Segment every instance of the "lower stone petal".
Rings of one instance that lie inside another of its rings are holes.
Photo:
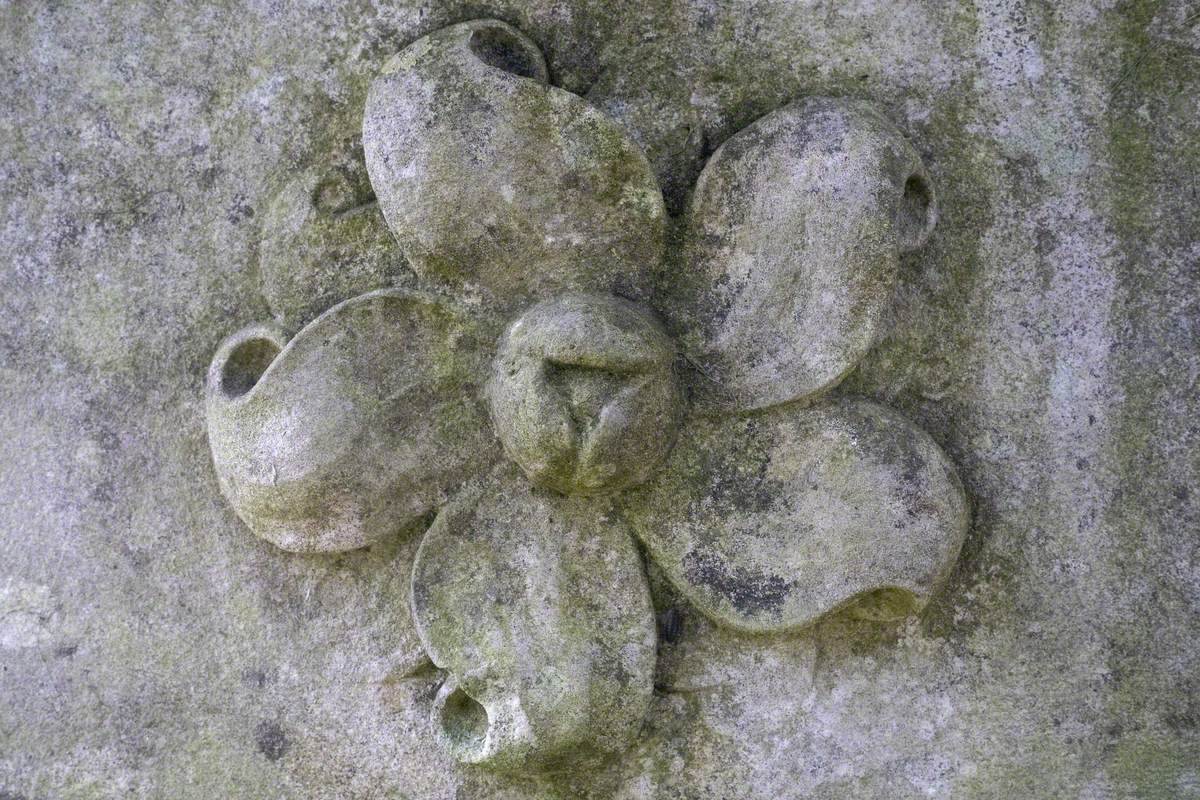
[[[533,489],[513,465],[505,465],[442,510],[423,541],[413,569],[412,606],[419,633],[434,663],[450,674],[434,706],[447,748],[461,761],[507,770],[556,769],[598,761],[630,745],[649,707],[656,653],[656,634],[647,580],[634,539],[614,511],[603,503]]]
[[[847,400],[814,408],[781,408],[761,416],[691,420],[664,469],[652,484],[625,497],[626,516],[656,562],[682,593],[716,623],[756,633],[804,627],[830,611],[849,607],[859,617],[890,621],[920,611],[946,578],[961,549],[969,521],[968,504],[959,478],[947,456],[927,434],[893,411],[865,400]]]

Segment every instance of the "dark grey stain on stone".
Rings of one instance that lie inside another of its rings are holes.
[[[259,752],[270,761],[275,762],[281,759],[289,749],[291,744],[279,723],[272,721],[263,721],[258,724],[255,730],[255,743]]]
[[[796,585],[777,576],[766,575],[731,566],[719,556],[703,550],[694,550],[684,558],[683,572],[689,583],[707,586],[715,593],[727,599],[740,613],[749,616],[778,618],[789,593]]]

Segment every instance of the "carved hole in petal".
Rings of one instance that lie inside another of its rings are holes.
[[[460,688],[456,688],[445,698],[441,711],[441,723],[443,731],[454,750],[467,760],[483,751],[489,726],[489,719],[485,708]]]
[[[335,175],[321,182],[313,193],[313,205],[319,210],[329,214],[336,214],[353,208],[358,202],[354,188],[343,175]]]
[[[542,82],[547,81],[540,54],[532,51],[530,46],[513,32],[505,28],[494,25],[473,30],[468,44],[471,50],[483,63],[506,72]]]
[[[878,622],[886,622],[897,621],[920,611],[920,604],[913,593],[905,589],[897,587],[887,587],[864,593],[858,596],[847,610],[852,617],[862,620]]]
[[[221,372],[221,389],[231,399],[239,397],[251,390],[281,350],[276,342],[263,338],[253,338],[240,343],[230,353]]]
[[[924,174],[918,173],[909,177],[905,184],[904,192],[900,200],[897,218],[897,231],[902,252],[907,253],[920,249],[927,241],[936,222],[936,207],[932,185]]]

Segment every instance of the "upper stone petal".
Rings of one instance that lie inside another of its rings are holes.
[[[752,418],[692,419],[655,482],[626,496],[627,518],[655,561],[686,597],[717,623],[745,631],[778,631],[804,626],[832,610],[850,606],[861,616],[889,620],[919,611],[947,576],[961,549],[969,519],[967,500],[952,464],[930,437],[898,414],[868,401],[854,400],[807,409],[783,408]]]
[[[662,285],[661,307],[690,359],[698,368],[697,399],[701,404],[743,410],[762,408],[814,395],[835,385],[872,346],[883,311],[892,296],[900,253],[921,246],[937,218],[932,190],[917,152],[887,120],[860,102],[813,97],[775,111],[733,136],[714,153],[700,176],[688,214],[685,251]]]
[[[646,158],[617,125],[577,96],[549,85],[542,56],[533,42],[507,24],[490,19],[451,26],[421,39],[393,58],[371,85],[364,114],[363,141],[367,166],[383,215],[414,269],[509,310],[564,290],[598,291],[645,298],[649,275],[661,257],[664,217],[662,196]]]

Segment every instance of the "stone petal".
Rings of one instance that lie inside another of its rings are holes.
[[[852,607],[859,616],[888,621],[919,611],[943,581],[958,556],[969,522],[968,504],[952,463],[929,436],[896,413],[864,400],[849,400],[809,409],[783,408],[755,418],[692,419],[656,482],[627,496],[627,518],[669,580],[716,623],[747,631],[779,631],[804,626],[836,608]]]
[[[762,408],[814,395],[836,384],[872,346],[881,315],[892,295],[900,253],[920,247],[937,219],[932,190],[917,152],[889,122],[862,103],[814,97],[779,109],[733,136],[715,152],[699,178],[688,215],[685,252],[662,289],[661,307],[698,373],[697,400],[703,404],[744,410]]]
[[[435,705],[446,744],[459,760],[504,769],[560,769],[569,764],[591,763],[630,745],[650,705],[656,650],[656,634],[647,580],[632,534],[608,504],[532,489],[514,466],[507,464],[440,512],[421,545],[413,571],[413,610],[420,636],[435,664],[451,674]]]
[[[429,512],[446,492],[490,463],[498,455],[477,386],[486,371],[485,344],[470,316],[420,293],[385,289],[354,298],[327,311],[288,342],[277,327],[254,325],[230,337],[220,348],[209,371],[206,394],[209,440],[222,491],[254,533],[287,550],[308,552],[346,550],[366,546],[400,530],[406,524]]]
[[[615,63],[609,64],[587,93],[587,100],[622,126],[645,153],[659,181],[669,213],[678,215],[682,210],[703,164],[705,133],[701,107],[697,106],[695,88],[699,77],[690,65],[681,64],[672,52],[665,50],[655,42],[647,42]]]
[[[421,39],[394,57],[371,85],[364,114],[363,139],[367,167],[384,216],[414,269],[422,276],[440,279],[510,310],[564,290],[593,291],[645,298],[649,274],[662,256],[663,200],[646,158],[617,125],[577,96],[549,85],[541,53],[529,39],[502,21],[480,20],[449,27]]]
[[[262,291],[274,315],[288,330],[296,330],[333,305],[372,290],[388,287],[411,278],[411,273],[375,201],[362,159],[361,146],[355,137],[338,145],[303,169],[294,171],[266,207],[258,249]]]

